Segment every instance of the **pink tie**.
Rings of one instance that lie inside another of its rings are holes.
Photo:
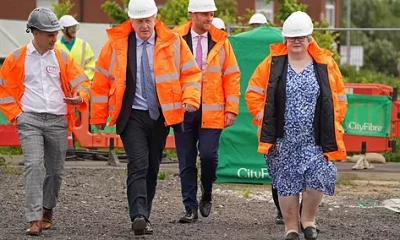
[[[198,37],[197,35],[198,41],[196,49],[196,61],[200,69],[203,70],[203,65],[202,67],[203,63],[202,49],[201,38],[204,36],[199,35]]]

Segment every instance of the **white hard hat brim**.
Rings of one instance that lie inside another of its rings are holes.
[[[153,16],[157,14],[158,10],[157,7],[155,10],[149,13],[141,15],[137,15],[131,14],[128,10],[128,14],[129,18],[134,19],[139,19],[148,18]]]
[[[49,29],[43,30],[39,29],[40,31],[47,32],[54,32],[59,31],[63,29],[62,27],[58,27],[58,28]]]
[[[192,13],[201,12],[213,12],[217,11],[217,8],[215,7],[211,7],[211,8],[199,10],[199,9],[192,8],[188,8],[188,12]]]
[[[285,37],[297,37],[308,36],[312,34],[313,32],[312,28],[310,31],[299,34],[294,34],[286,33],[282,32],[282,35]]]
[[[66,28],[74,26],[79,25],[79,22],[77,22],[73,24],[64,25],[63,27]]]

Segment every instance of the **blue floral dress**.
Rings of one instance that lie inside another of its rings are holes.
[[[278,195],[283,196],[287,196],[296,195],[308,188],[322,191],[325,195],[334,195],[336,176],[337,171],[335,165],[328,161],[324,158],[321,146],[316,146],[315,141],[314,117],[317,100],[320,94],[319,86],[315,74],[313,64],[308,65],[302,72],[296,73],[289,64],[288,69],[286,87],[286,105],[284,117],[284,137],[278,138],[275,145],[266,156],[269,173],[274,186],[278,191]]]

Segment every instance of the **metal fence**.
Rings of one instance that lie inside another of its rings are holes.
[[[377,71],[389,76],[400,77],[400,28],[319,28],[315,28],[315,31],[330,31],[335,35],[335,40],[332,44],[340,56],[340,65],[352,65],[357,69],[365,69],[373,71]],[[251,30],[251,28],[247,26],[236,26],[228,25],[226,30],[230,35]]]

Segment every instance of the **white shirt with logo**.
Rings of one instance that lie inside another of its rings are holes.
[[[31,41],[27,47],[27,53],[25,61],[25,69],[24,84],[25,90],[21,99],[21,103],[23,112],[44,113],[59,115],[67,115],[67,105],[63,101],[65,95],[62,90],[62,86],[59,65],[54,50],[50,50],[42,55],[39,54]]]

